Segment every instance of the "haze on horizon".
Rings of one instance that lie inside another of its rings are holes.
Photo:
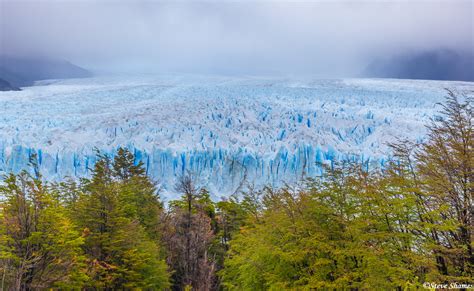
[[[0,55],[43,56],[65,59],[97,72],[111,72],[227,74],[256,75],[266,74],[289,75],[308,74],[326,77],[347,77],[356,76],[374,60],[405,54],[437,50],[447,50],[462,54],[471,54],[474,50],[473,1],[456,0],[452,1],[308,1],[304,2],[286,1],[176,1],[110,1],[0,0]]]

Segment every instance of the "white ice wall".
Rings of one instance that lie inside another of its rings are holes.
[[[197,174],[203,184],[208,184],[215,195],[227,194],[237,187],[245,176],[250,183],[279,185],[299,179],[302,174],[313,176],[319,173],[318,163],[338,159],[372,160],[382,163],[389,154],[386,144],[398,137],[421,139],[425,132],[424,124],[440,109],[435,104],[443,99],[445,87],[460,91],[473,90],[474,83],[401,80],[366,79],[332,80],[248,78],[244,79],[166,76],[168,77],[116,77],[44,82],[19,92],[0,92],[0,172],[17,172],[27,167],[30,154],[34,152],[38,154],[42,172],[46,177],[55,178],[66,176],[86,176],[95,161],[94,147],[111,156],[119,146],[125,146],[134,151],[147,168],[147,172],[171,192],[176,177],[187,171]]]

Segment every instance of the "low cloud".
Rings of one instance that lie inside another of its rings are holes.
[[[188,1],[169,2],[157,1],[55,1],[51,0],[35,1],[0,0],[0,53],[14,55],[41,55],[65,59],[94,70],[115,72],[176,72],[222,74],[309,74],[328,77],[341,76],[356,76],[372,59],[413,51],[424,51],[442,48],[460,52],[474,51],[473,1],[315,1],[311,2],[275,1],[206,2]]]

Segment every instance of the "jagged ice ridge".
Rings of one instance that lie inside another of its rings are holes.
[[[96,160],[95,149],[112,156],[119,146],[126,146],[134,152],[138,161],[143,161],[148,174],[160,184],[168,198],[175,198],[174,185],[177,177],[187,172],[199,177],[198,183],[207,185],[214,197],[232,193],[245,183],[259,187],[265,184],[278,186],[300,180],[304,176],[314,176],[321,173],[320,163],[350,159],[383,164],[390,155],[387,143],[399,138],[421,140],[426,132],[424,125],[440,108],[435,103],[442,101],[446,93],[444,88],[465,92],[474,90],[474,83],[458,82],[378,79],[317,80],[306,78],[293,79],[178,76],[142,76],[138,77],[104,77],[40,82],[19,92],[0,92],[0,173],[17,172],[28,168],[29,157],[36,152],[42,175],[51,179],[88,176]]]

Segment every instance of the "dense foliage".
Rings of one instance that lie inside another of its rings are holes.
[[[192,175],[182,176],[175,189],[183,196],[163,207],[156,187],[130,152],[120,148],[115,157],[99,156],[90,179],[72,180],[49,184],[43,181],[32,157],[32,173],[9,174],[0,187],[2,198],[0,216],[0,263],[1,289],[42,289],[46,288],[214,290],[355,289],[408,289],[421,287],[424,282],[474,284],[473,155],[474,138],[472,100],[467,98],[461,103],[451,92],[439,117],[428,126],[429,133],[425,142],[419,145],[404,141],[392,144],[394,158],[381,168],[372,168],[365,164],[347,163],[322,165],[325,174],[281,189],[266,188],[257,192],[250,187],[244,192],[216,202],[211,200],[208,190],[196,186]]]

